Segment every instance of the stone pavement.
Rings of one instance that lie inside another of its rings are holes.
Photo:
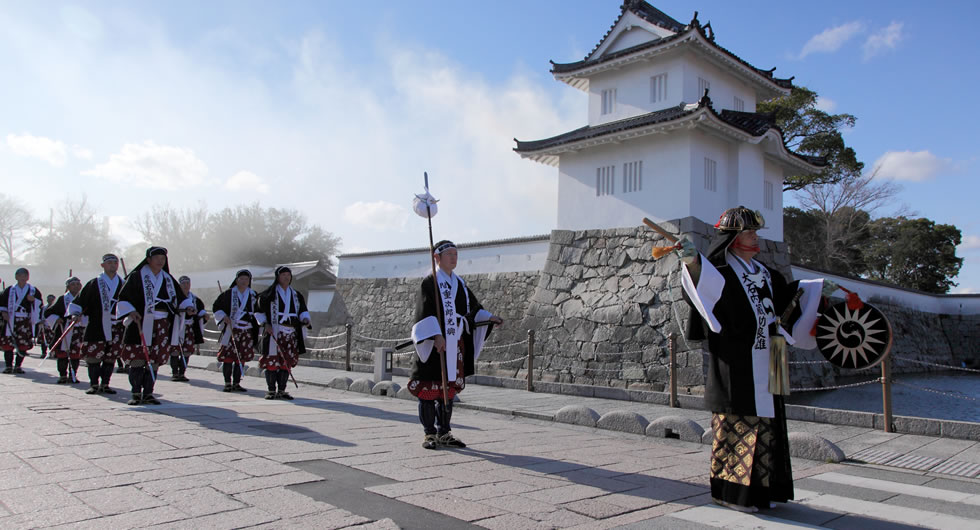
[[[864,462],[922,471],[939,470],[951,475],[969,478],[980,478],[980,442],[923,435],[889,433],[869,428],[790,420],[788,424],[790,432],[811,433],[830,441],[842,450],[846,457]],[[625,411],[637,414],[651,423],[658,418],[677,416],[692,420],[706,431],[710,431],[711,412],[670,407],[649,403],[542,393],[500,387],[468,384],[457,407],[551,421],[562,408],[569,406],[584,406],[596,411],[600,416],[613,411]],[[294,370],[295,377],[302,383],[324,386],[339,376],[353,379],[371,378],[372,374],[298,365]],[[214,357],[192,356],[192,365],[203,368],[214,362]],[[392,381],[403,387],[408,382],[406,377],[394,376]]]
[[[454,413],[455,433],[471,446],[463,450],[423,450],[415,403],[306,384],[292,390],[295,402],[261,400],[263,380],[247,377],[248,394],[221,393],[221,375],[193,369],[190,383],[172,383],[165,367],[156,388],[164,405],[129,407],[128,394],[85,396],[85,385],[55,385],[54,362],[37,371],[37,358],[27,360],[27,375],[0,375],[0,444],[0,528],[377,528],[719,528],[827,527],[832,528],[976,528],[980,519],[980,481],[871,465],[833,464],[794,459],[796,501],[756,515],[743,514],[711,505],[707,488],[708,446],[464,408]],[[464,401],[482,393],[475,385],[463,393]],[[126,376],[116,373],[114,388],[124,390]],[[296,373],[306,379],[306,367]]]

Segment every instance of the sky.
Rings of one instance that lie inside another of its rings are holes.
[[[421,191],[423,170],[429,173],[433,194],[441,200],[435,236],[474,241],[549,233],[556,223],[557,169],[522,159],[512,151],[515,139],[543,139],[587,124],[586,94],[553,79],[548,61],[567,62],[583,59],[619,15],[620,0],[557,0],[316,2],[186,1],[0,2],[0,193],[22,200],[40,217],[82,193],[110,222],[114,235],[125,245],[139,240],[131,221],[157,203],[181,208],[203,202],[212,210],[257,200],[265,207],[294,208],[342,239],[341,253],[426,246],[425,221],[411,213],[411,197]],[[903,187],[894,205],[879,212],[885,216],[902,208],[961,229],[964,241],[956,251],[965,261],[954,292],[980,292],[980,224],[976,214],[979,191],[975,125],[979,116],[972,89],[980,85],[980,43],[972,37],[980,2],[825,1],[820,3],[663,0],[652,4],[685,24],[697,8],[702,24],[711,21],[718,43],[751,63],[819,92],[824,110],[854,114],[859,121],[844,136],[864,163]]]

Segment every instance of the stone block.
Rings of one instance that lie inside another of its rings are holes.
[[[365,378],[361,378],[356,380],[352,382],[349,388],[350,391],[355,392],[370,394],[375,384],[373,380]]]
[[[590,427],[595,427],[600,417],[597,412],[587,407],[580,405],[569,405],[560,409],[554,416],[554,421],[565,423],[585,426]]]
[[[679,416],[675,416],[671,415],[658,418],[652,421],[646,428],[646,435],[664,438],[678,438],[685,441],[701,443],[704,430],[701,426],[692,420]]]
[[[400,388],[397,392],[394,397],[399,399],[412,400],[417,400],[416,396],[412,395],[408,388],[404,387],[405,388]]]
[[[551,246],[562,245],[569,245],[574,241],[576,233],[574,231],[566,230],[553,230],[550,236]]]
[[[265,378],[265,370],[258,366],[253,366],[251,367],[246,367],[245,376]]]
[[[821,437],[811,433],[803,432],[791,432],[788,434],[789,442],[790,456],[817,461],[839,463],[845,459],[845,454],[841,449],[831,442]]]
[[[942,437],[955,438],[969,440],[980,441],[980,423],[967,422],[947,420],[942,420],[940,426]]]
[[[215,362],[211,362],[207,365],[206,370],[219,372],[222,370],[221,365],[221,363]]]
[[[701,444],[712,445],[714,437],[714,432],[712,429],[708,429],[703,432],[701,440]]]
[[[400,389],[400,385],[392,381],[382,381],[372,387],[371,394],[377,396],[385,396],[394,397]]]
[[[624,388],[614,388],[610,387],[596,386],[594,389],[594,397],[605,399],[628,400],[630,399],[630,392]]]
[[[921,435],[940,436],[942,432],[942,424],[941,420],[926,418],[898,416],[893,416],[893,422],[897,432]]]
[[[559,389],[561,394],[585,397],[594,397],[594,386],[581,384],[561,383]]]
[[[598,420],[596,426],[599,428],[623,432],[627,432],[637,434],[644,434],[649,423],[644,417],[634,412],[621,410],[615,410],[603,414]]]
[[[353,381],[350,377],[337,376],[330,380],[327,384],[328,387],[338,389],[345,390],[349,389]]]

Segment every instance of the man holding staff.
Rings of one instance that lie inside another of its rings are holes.
[[[0,294],[0,347],[4,352],[5,368],[3,373],[23,374],[22,364],[29,351],[34,345],[34,331],[39,321],[43,295],[37,288],[28,283],[30,275],[26,268],[18,268],[15,272],[16,283],[7,287]]]
[[[435,279],[431,274],[423,279],[417,299],[415,323],[412,329],[412,338],[416,345],[416,354],[408,389],[419,401],[419,418],[424,430],[423,448],[434,449],[439,446],[452,447],[467,447],[462,441],[454,437],[451,431],[452,404],[454,397],[465,388],[465,377],[475,373],[475,363],[494,324],[503,324],[502,319],[484,310],[474,294],[454,271],[458,261],[458,251],[454,243],[445,239],[435,244],[433,255],[437,269]],[[444,397],[442,357],[445,357],[446,388]]]
[[[127,404],[161,404],[153,395],[157,368],[169,361],[177,336],[175,324],[179,311],[191,317],[197,312],[191,300],[178,287],[178,282],[169,272],[166,249],[162,247],[149,247],[146,252],[146,257],[128,276],[122,288],[116,310],[117,318],[122,318],[126,327],[122,357],[130,367],[129,379],[132,387],[132,398]]]
[[[67,331],[65,321],[70,316],[70,306],[78,295],[82,287],[81,281],[76,277],[71,277],[66,282],[66,291],[47,312],[46,323],[59,336],[64,335],[54,352],[59,376],[57,384],[78,383],[77,373],[82,353],[83,337],[87,321],[84,317]]]
[[[175,331],[178,335],[175,346],[171,352],[170,362],[172,373],[171,381],[188,382],[186,371],[188,364],[189,356],[193,354],[197,345],[204,343],[203,334],[204,327],[209,317],[203,301],[191,292],[191,279],[185,275],[180,277],[178,281],[181,290],[196,310],[194,316],[188,316],[183,313],[178,313],[175,324]]]
[[[280,266],[275,269],[275,279],[272,285],[258,296],[260,312],[255,315],[259,324],[265,324],[266,334],[263,341],[263,353],[258,365],[265,370],[268,389],[265,399],[279,399],[292,400],[293,398],[286,390],[292,368],[298,364],[298,355],[306,353],[305,342],[305,329],[311,322],[304,296],[291,287],[292,277],[290,268],[284,266]]]
[[[219,294],[212,307],[215,321],[219,323],[220,337],[219,341],[220,347],[216,359],[223,364],[224,392],[246,392],[241,383],[245,364],[253,359],[255,346],[258,342],[259,325],[256,319],[258,308],[257,294],[251,289],[252,274],[246,269],[237,271],[234,281],[229,289]]]
[[[74,321],[79,322],[84,319],[87,323],[83,338],[83,357],[86,362],[90,385],[87,394],[116,394],[109,386],[114,364],[122,352],[124,328],[122,321],[115,316],[119,295],[122,288],[123,280],[117,273],[119,266],[119,259],[114,253],[103,254],[101,266],[104,271],[97,277],[87,282],[78,295],[69,306],[68,310]]]
[[[725,210],[716,226],[717,230],[706,255],[701,255],[689,240],[683,240],[676,247],[683,265],[681,279],[685,297],[692,309],[686,336],[689,340],[707,340],[709,355],[705,401],[712,413],[713,440],[710,473],[711,494],[716,503],[739,511],[752,512],[771,507],[772,502],[785,502],[794,498],[783,394],[789,391],[770,379],[771,348],[775,337],[802,348],[812,348],[817,345],[811,331],[818,316],[822,291],[829,293],[838,287],[831,282],[812,280],[787,283],[781,274],[754,259],[760,251],[757,231],[765,227],[762,214],[741,206]]]

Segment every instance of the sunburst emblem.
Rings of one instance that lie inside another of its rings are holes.
[[[818,321],[818,334],[816,338],[820,350],[827,360],[833,364],[843,368],[865,368],[875,365],[887,355],[891,343],[889,322],[881,312],[869,304],[865,304],[860,309],[850,310],[846,303],[838,303],[830,307]]]

